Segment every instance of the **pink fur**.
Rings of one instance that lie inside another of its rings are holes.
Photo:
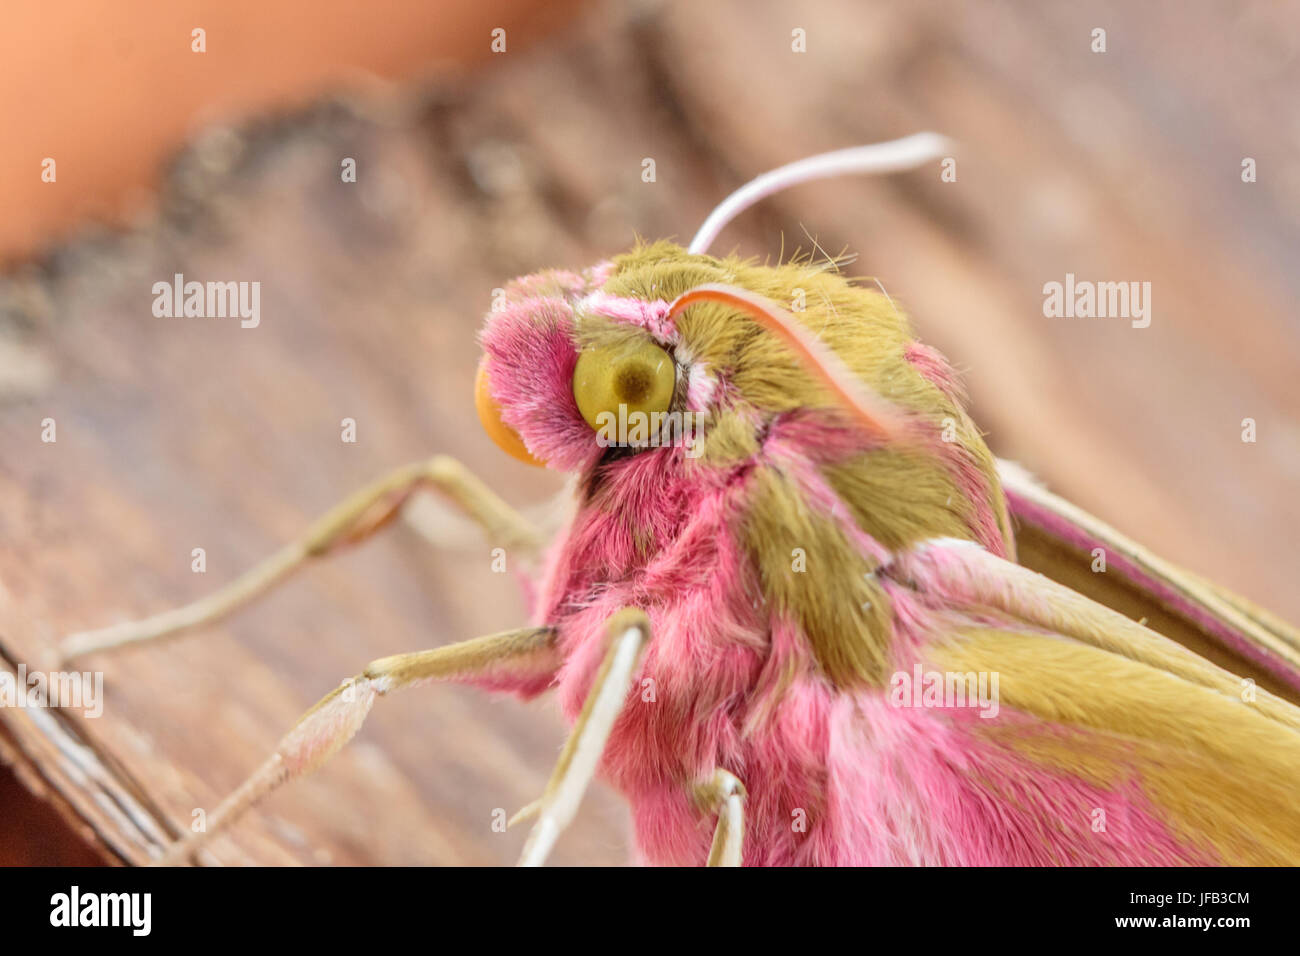
[[[937,350],[920,342],[913,341],[905,348],[905,358],[929,381],[941,390],[954,404],[965,407],[966,395],[963,385],[948,360]]]
[[[646,330],[661,344],[675,343],[677,339],[675,323],[668,315],[670,303],[664,300],[646,301],[638,298],[616,297],[599,290],[590,294],[579,303],[580,309],[619,320]]]
[[[595,434],[581,416],[572,393],[572,376],[578,353],[573,342],[572,306],[563,298],[549,297],[509,300],[503,310],[492,315],[481,336],[490,388],[502,411],[502,420],[517,431],[531,454],[548,465],[561,470],[582,470],[591,466],[601,453]]]
[[[820,675],[807,642],[791,622],[770,618],[747,562],[733,532],[746,481],[740,474],[724,482],[642,461],[645,455],[628,460],[610,481],[612,500],[584,510],[554,552],[536,620],[560,623],[566,662],[556,678],[560,704],[570,721],[579,713],[604,652],[604,620],[621,606],[642,606],[650,615],[655,635],[607,749],[601,772],[632,804],[638,858],[645,863],[698,866],[707,857],[713,818],[692,805],[690,787],[720,765],[738,775],[747,786],[745,861],[746,865],[880,865],[1205,864],[1213,860],[1175,839],[1143,796],[1134,777],[1109,792],[1062,771],[1037,766],[979,733],[983,720],[973,708],[903,709],[893,707],[881,692],[841,693]],[[943,622],[900,587],[890,587],[899,632],[897,670],[910,670]],[[655,511],[653,560],[641,561],[632,538],[630,502]],[[1107,831],[1093,834],[1088,826],[1095,807],[1108,809]],[[1004,724],[1032,723],[1006,707],[996,719]],[[788,687],[778,686],[788,667],[796,676]]]

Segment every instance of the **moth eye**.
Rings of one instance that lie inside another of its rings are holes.
[[[626,406],[626,414],[667,412],[671,404],[676,382],[675,360],[664,350],[649,341],[632,346],[590,347],[580,353],[573,373],[573,393],[580,412],[593,430],[599,430],[603,424],[599,419],[603,412],[618,416],[620,405]]]
[[[486,367],[486,358],[479,364],[475,381],[475,404],[482,425],[489,436],[502,450],[514,457],[529,464],[540,466],[542,463],[532,456],[516,431],[502,419],[500,407],[489,391]]]

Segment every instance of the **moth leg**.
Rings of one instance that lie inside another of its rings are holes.
[[[528,554],[535,554],[541,545],[540,537],[528,522],[455,459],[442,455],[398,469],[352,495],[312,524],[306,533],[218,590],[188,604],[145,619],[69,635],[59,646],[63,661],[99,650],[175,635],[217,621],[261,595],[307,562],[366,539],[392,521],[415,491],[428,487],[439,491],[473,518],[493,541]]]
[[[708,867],[740,867],[742,859],[744,828],[744,817],[743,804],[747,793],[739,778],[719,767],[708,780],[695,786],[693,795],[697,804],[708,813],[717,813],[717,822],[707,863]]]
[[[650,635],[650,623],[643,611],[626,607],[609,618],[606,625],[608,648],[577,721],[562,751],[541,798],[516,814],[511,823],[533,816],[537,817],[518,862],[520,866],[541,866],[562,832],[572,820],[599,762],[614,724],[625,703],[628,689]]]
[[[342,683],[311,708],[280,741],[274,753],[209,815],[204,832],[192,833],[170,845],[154,865],[172,865],[182,862],[220,831],[282,784],[316,770],[337,752],[358,732],[377,697],[417,684],[438,681],[472,683],[483,679],[523,686],[548,684],[561,662],[553,629],[544,627],[515,630],[419,652],[391,656],[371,662],[362,673]]]

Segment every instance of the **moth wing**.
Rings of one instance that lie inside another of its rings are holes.
[[[989,720],[970,709],[934,714],[939,723],[957,736],[955,777],[999,808],[1001,833],[1019,833],[1009,862],[1212,863],[1239,865],[1300,865],[1300,810],[1292,797],[1300,772],[1300,709],[1265,690],[1252,687],[1179,644],[1074,591],[970,543],[953,541],[928,544],[900,558],[899,572],[940,622],[919,651],[925,669],[944,674],[997,674],[997,712]],[[1103,830],[1094,828],[1100,810]]]
[[[1246,600],[1165,560],[1083,510],[1047,490],[1018,465],[999,460],[998,469],[1015,527],[1018,562],[1147,626],[1234,673],[1254,679],[1259,685],[1300,704],[1300,631]],[[1104,556],[1105,572],[1093,571],[1099,548]]]

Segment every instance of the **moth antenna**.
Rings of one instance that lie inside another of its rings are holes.
[[[847,174],[880,174],[911,169],[938,158],[952,150],[952,141],[937,133],[925,132],[890,141],[848,148],[807,157],[762,174],[736,190],[711,212],[690,243],[688,252],[701,255],[708,250],[724,227],[742,212],[762,199],[797,184]]]
[[[668,317],[674,317],[691,305],[703,302],[720,303],[737,309],[749,315],[789,346],[813,375],[822,382],[869,431],[885,440],[900,441],[905,439],[906,423],[898,409],[862,384],[835,352],[808,331],[793,315],[771,300],[740,287],[725,284],[707,283],[688,290],[669,304]]]

